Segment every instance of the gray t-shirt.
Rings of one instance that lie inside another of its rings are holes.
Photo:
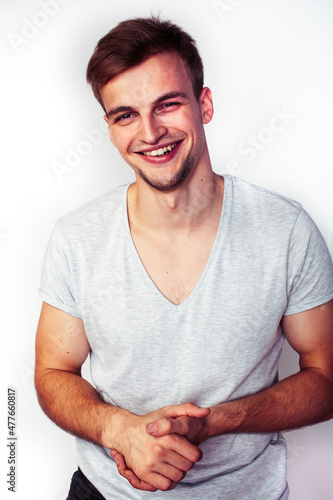
[[[278,364],[284,338],[279,324],[283,315],[298,313],[333,299],[333,272],[331,258],[321,235],[311,219],[298,203],[229,175],[225,175],[225,195],[219,227],[211,254],[205,269],[193,292],[179,305],[172,304],[157,288],[143,266],[132,240],[128,224],[126,198],[128,185],[122,186],[70,213],[58,221],[47,248],[42,274],[41,295],[44,301],[74,316],[82,318],[91,348],[91,374],[94,385],[105,402],[127,409],[137,414],[143,414],[167,405],[192,402],[202,406],[209,406],[255,393],[269,387],[278,380]],[[78,463],[83,472],[107,499],[166,499],[283,500],[289,498],[286,478],[286,445],[281,433],[225,434],[211,438],[202,444],[203,458],[171,492],[146,493],[135,490],[119,475],[107,449],[77,438]]]

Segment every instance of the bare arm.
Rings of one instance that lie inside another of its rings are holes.
[[[333,301],[304,312],[284,317],[282,323],[283,329],[287,339],[293,348],[300,354],[300,372],[285,379],[268,389],[256,394],[237,400],[220,404],[211,408],[211,412],[205,419],[192,419],[185,417],[180,417],[176,419],[163,419],[150,425],[147,430],[151,435],[158,436],[163,435],[168,432],[178,432],[197,444],[210,437],[225,433],[267,432],[293,429],[327,420],[333,417]]]
[[[143,416],[138,416],[126,410],[104,403],[92,385],[81,377],[81,368],[89,353],[90,349],[82,321],[45,303],[44,302],[36,335],[36,360],[35,383],[40,404],[45,413],[58,425],[65,430],[84,439],[111,449],[115,448],[121,452],[132,470],[136,471],[140,478],[140,488],[152,491],[159,489],[166,490],[174,488],[176,485],[201,457],[200,450],[183,436],[172,434],[158,438],[149,436],[144,429],[151,420],[166,418],[175,418],[180,415],[199,416],[207,415],[209,411],[190,404],[167,407]]]
[[[51,420],[68,432],[95,443],[100,443],[102,439],[103,429],[102,423],[111,410],[106,404],[102,402],[94,388],[85,380],[81,376],[81,368],[90,351],[90,347],[86,337],[82,321],[67,314],[45,303],[42,308],[36,336],[36,353],[35,384],[40,405]]]

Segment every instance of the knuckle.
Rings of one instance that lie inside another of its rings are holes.
[[[201,453],[199,449],[194,449],[193,451],[192,449],[191,457],[191,461],[195,462],[199,461],[201,457]]]
[[[189,471],[193,468],[194,464],[194,463],[189,461],[188,463],[184,464],[183,469],[185,469],[183,470],[187,472]],[[185,474],[186,476],[186,473]]]
[[[185,477],[186,473],[182,472],[184,471],[179,470],[175,473],[174,480],[175,482],[179,482],[180,481]]]
[[[165,455],[165,451],[163,447],[157,444],[156,444],[152,446],[152,453],[155,457],[159,458],[163,458]]]
[[[188,402],[187,404],[186,402],[186,410],[190,411],[189,412],[195,408],[195,406],[192,402]]]
[[[175,436],[171,434],[166,434],[168,435],[163,436],[162,440],[165,446],[169,448],[171,447],[175,439]]]
[[[135,471],[135,473],[138,477],[142,478],[146,476],[147,471],[146,471],[145,467],[139,466],[138,466]]]
[[[156,460],[155,456],[151,455],[147,457],[146,458],[145,463],[141,465],[141,472],[145,474],[151,471],[155,468],[156,464]]]
[[[173,428],[172,422],[169,420],[165,420],[164,422],[165,432],[171,432],[172,430],[172,426]]]
[[[191,419],[187,418],[184,418],[184,423],[183,421],[184,428],[184,430],[187,434],[190,430],[191,428]]]
[[[177,483],[174,482],[168,479],[165,479],[161,484],[159,488],[162,491],[169,491],[175,488],[177,484]]]
[[[122,476],[127,479],[130,479],[124,474],[126,473],[122,470],[118,468],[118,473]]]

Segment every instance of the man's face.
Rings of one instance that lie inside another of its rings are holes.
[[[107,116],[110,139],[126,162],[134,169],[138,182],[143,181],[158,190],[168,191],[177,187],[202,160],[206,145],[203,124],[209,122],[213,113],[210,90],[205,87],[198,102],[195,98],[190,78],[182,60],[177,54],[163,53],[149,59],[140,65],[121,74],[103,87],[101,93]]]

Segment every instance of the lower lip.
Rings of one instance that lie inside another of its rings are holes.
[[[177,145],[169,154],[161,156],[148,156],[141,154],[139,155],[146,161],[151,164],[156,165],[166,163],[173,160],[175,157],[182,143],[182,141],[180,141]]]

